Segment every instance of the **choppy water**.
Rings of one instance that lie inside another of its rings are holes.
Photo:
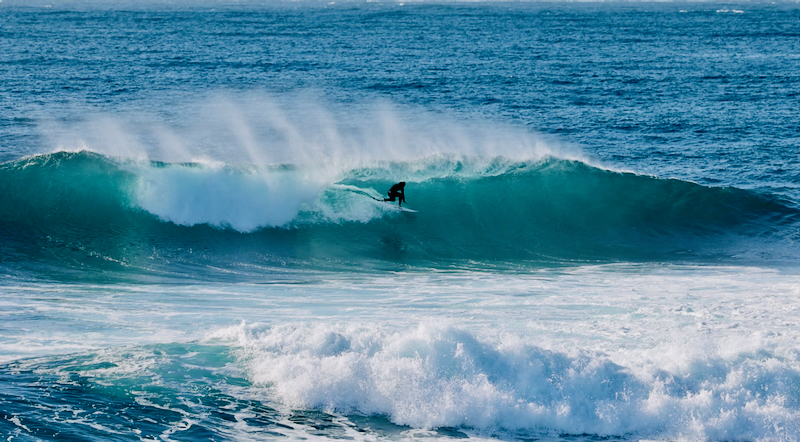
[[[4,2],[0,3],[0,354],[0,433],[8,440],[496,439],[501,440],[798,440],[800,436],[800,337],[798,103],[800,88],[800,9],[795,3],[773,4],[262,4],[254,2]],[[397,181],[406,181],[408,213],[377,200]]]

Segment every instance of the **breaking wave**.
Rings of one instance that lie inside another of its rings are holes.
[[[267,261],[382,262],[435,266],[467,261],[483,262],[504,261],[550,262],[666,259],[691,256],[735,256],[747,248],[736,244],[749,238],[791,240],[800,211],[789,202],[757,192],[727,187],[709,187],[689,182],[605,170],[579,161],[546,157],[536,161],[515,161],[499,157],[487,158],[434,156],[413,161],[379,163],[348,170],[334,170],[319,166],[271,166],[146,162],[114,159],[90,152],[57,153],[26,158],[0,166],[0,219],[4,254],[12,261],[29,257],[83,266],[106,265],[145,269],[176,262],[188,264],[259,264]],[[393,182],[407,181],[407,205],[418,213],[401,212],[396,206],[377,201]]]

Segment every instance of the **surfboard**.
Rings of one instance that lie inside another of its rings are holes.
[[[386,201],[382,201],[384,200],[375,196],[376,195],[382,197],[381,195],[376,192],[372,189],[363,189],[355,186],[347,185],[337,184],[330,187],[348,191],[369,197],[377,202],[385,204],[389,204],[392,209],[410,213],[419,213],[415,210],[403,207],[394,205],[394,202]]]
[[[382,204],[387,204],[391,210],[396,210],[411,213],[417,213],[417,211],[415,210],[400,206],[397,205],[393,202],[388,201],[384,201],[373,198],[374,199],[378,202]]]
[[[369,197],[371,198],[379,203],[383,204],[387,204],[392,210],[396,210],[411,213],[417,213],[417,211],[415,210],[404,207],[397,205],[395,205],[395,202],[388,201],[384,201],[373,197]]]

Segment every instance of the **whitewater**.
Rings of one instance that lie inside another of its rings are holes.
[[[0,62],[0,166],[0,435],[6,440],[310,440],[787,441],[800,440],[800,220],[796,101],[800,68],[797,4],[269,4],[215,1],[164,3],[152,1],[23,3],[0,2]],[[382,201],[391,185],[405,181],[408,212]]]

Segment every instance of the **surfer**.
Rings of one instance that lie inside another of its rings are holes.
[[[405,203],[404,189],[406,182],[399,182],[391,187],[388,193],[389,198],[386,198],[383,200],[384,202],[389,201],[393,202],[398,198],[398,204],[401,208],[404,201]]]

